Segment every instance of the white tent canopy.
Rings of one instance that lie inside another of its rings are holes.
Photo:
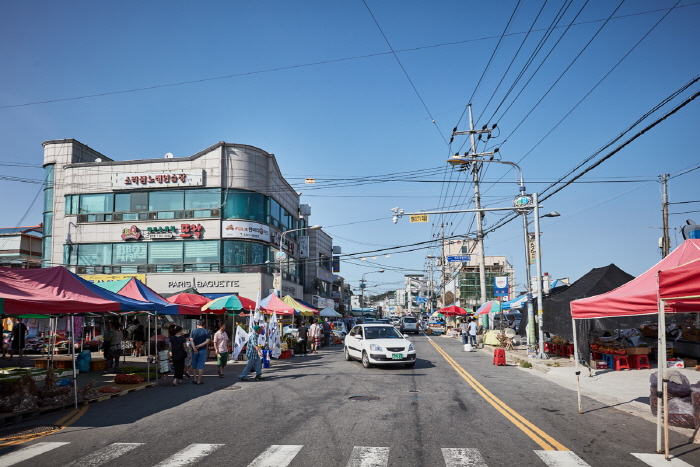
[[[319,312],[319,316],[324,317],[342,317],[342,315],[338,313],[330,307],[326,307]]]

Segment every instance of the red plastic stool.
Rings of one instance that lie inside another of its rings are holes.
[[[506,366],[506,361],[505,350],[503,349],[495,349],[494,352],[494,357],[493,364],[499,366]]]
[[[650,363],[648,357],[649,356],[645,354],[640,355],[628,355],[629,360],[630,368],[635,369],[644,369],[642,368],[650,369]]]
[[[629,362],[627,356],[619,355],[613,355],[614,363],[614,370],[617,371],[624,369],[630,370]]]

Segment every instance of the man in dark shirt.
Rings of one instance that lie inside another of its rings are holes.
[[[328,318],[325,318],[325,320],[322,324],[323,330],[323,346],[327,348],[330,344],[331,327]]]
[[[22,323],[21,319],[17,319],[14,324],[12,331],[12,341],[9,352],[9,356],[8,360],[12,360],[14,350],[18,351],[19,359],[21,361],[23,356],[23,352],[25,345],[25,337],[28,331],[26,324]]]

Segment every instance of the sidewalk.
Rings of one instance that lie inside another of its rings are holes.
[[[587,367],[579,366],[581,395],[642,418],[656,425],[657,419],[652,413],[649,403],[651,374],[657,371],[657,363],[651,362],[652,369],[614,371],[609,369],[603,370],[591,370]],[[550,354],[550,359],[546,360],[527,357],[527,346],[516,346],[514,351],[506,351],[506,355],[508,364],[518,365],[522,362],[529,362],[533,367],[529,369],[521,367],[522,371],[528,371],[574,392],[572,396],[572,405],[577,411],[577,381],[575,365],[570,359]],[[700,372],[693,369],[675,369],[687,377],[692,385],[700,380]],[[695,430],[670,426],[669,429],[693,438]],[[492,356],[496,347],[484,346],[479,352]],[[587,408],[583,398],[582,409],[585,415]]]

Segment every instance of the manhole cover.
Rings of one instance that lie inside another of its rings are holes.
[[[241,389],[241,386],[237,385],[228,385],[224,386],[221,386],[215,387],[215,390],[234,390]]]
[[[0,440],[4,440],[13,438],[30,436],[53,431],[60,428],[54,425],[41,425],[37,426],[28,426],[22,427],[8,428],[0,430]]]
[[[380,397],[375,396],[357,395],[358,396],[353,396],[349,397],[349,400],[354,401],[371,401],[380,400]]]

